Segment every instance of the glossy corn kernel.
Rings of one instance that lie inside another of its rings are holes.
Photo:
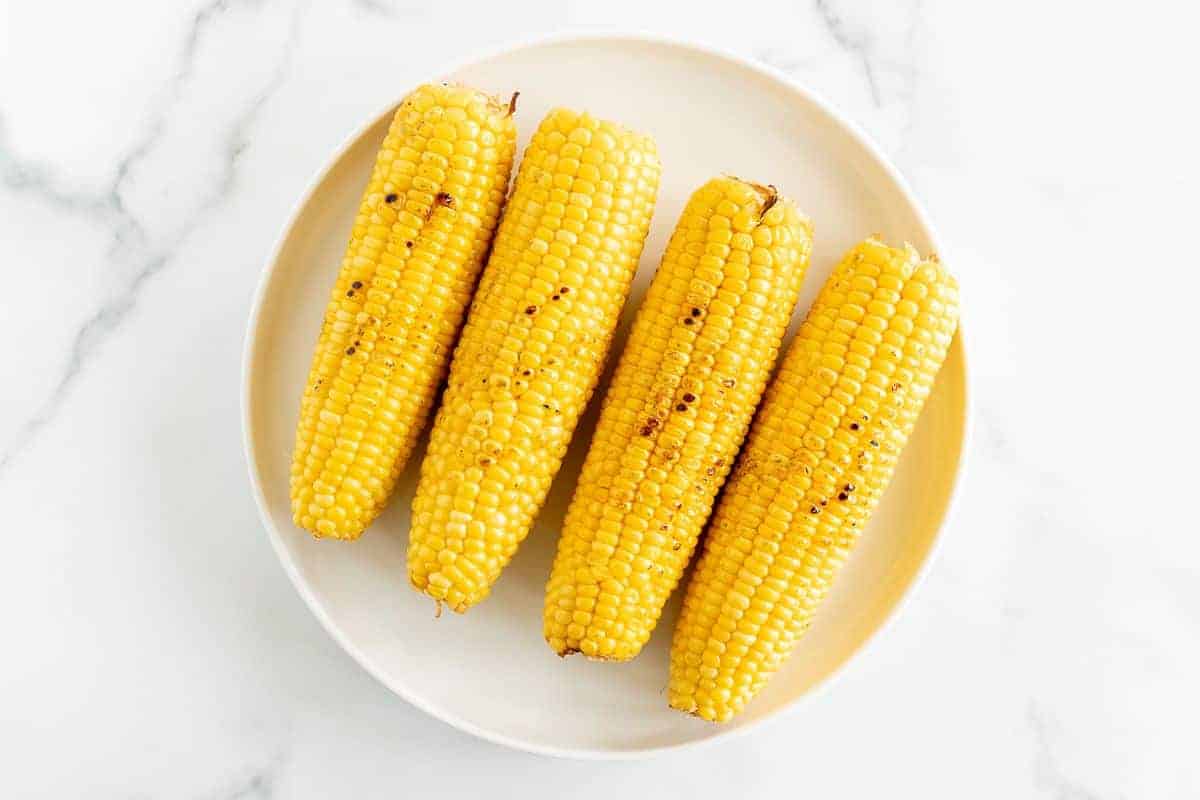
[[[543,627],[547,642],[560,656],[580,651],[591,658],[625,660],[634,657],[646,642],[692,553],[716,495],[730,469],[776,358],[807,266],[811,243],[811,225],[773,189],[726,177],[711,180],[692,195],[677,226],[641,308],[611,384],[580,480],[568,510],[546,596]]]
[[[461,86],[424,85],[408,96],[397,110],[376,159],[326,312],[302,400],[290,478],[291,505],[296,524],[318,536],[356,539],[384,506],[427,418],[501,211],[515,149],[515,127],[508,104]]]
[[[887,485],[948,349],[958,321],[957,283],[935,259],[922,261],[912,247],[892,248],[871,238],[852,249],[827,281],[769,388],[737,466],[714,515],[697,568],[689,584],[671,651],[669,702],[674,707],[712,721],[728,721],[764,685],[806,629]]]
[[[410,580],[416,588],[461,613],[483,598],[530,529],[563,456],[580,415],[595,386],[643,246],[655,202],[660,168],[653,140],[617,125],[560,108],[550,113],[536,131],[522,161],[496,240],[452,363],[447,389],[435,422],[414,501],[408,558]]]

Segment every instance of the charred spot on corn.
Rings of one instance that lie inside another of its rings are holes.
[[[385,196],[385,201],[388,205],[396,202],[398,198],[398,195],[394,193],[390,193]]]
[[[454,208],[456,204],[455,199],[452,194],[441,190],[435,197],[435,205],[442,206],[448,208]]]

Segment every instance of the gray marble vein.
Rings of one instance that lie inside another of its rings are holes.
[[[281,773],[288,765],[290,754],[285,750],[268,759],[265,763],[250,770],[241,777],[233,779],[219,790],[204,795],[206,800],[269,800],[277,796]]]
[[[1046,712],[1035,702],[1031,700],[1027,713],[1027,722],[1032,734],[1032,740],[1035,746],[1033,770],[1037,786],[1044,790],[1057,800],[1100,800],[1101,795],[1080,784],[1065,774],[1055,755],[1053,722]]]
[[[244,780],[238,782],[218,795],[223,800],[267,800],[275,796],[275,784],[273,771],[268,769],[254,773]]]
[[[293,14],[290,33],[269,79],[235,118],[220,142],[222,168],[215,184],[197,192],[202,199],[174,233],[158,242],[150,242],[143,225],[122,201],[122,191],[139,163],[154,151],[167,130],[168,117],[193,75],[200,45],[213,21],[233,6],[232,0],[215,0],[198,9],[188,27],[178,69],[167,86],[144,135],[119,161],[112,181],[102,192],[89,196],[70,191],[48,168],[18,159],[6,145],[0,123],[0,180],[5,188],[31,197],[65,212],[90,218],[110,230],[113,242],[105,257],[108,268],[123,267],[126,277],[108,298],[77,328],[56,382],[35,412],[24,421],[0,453],[0,476],[35,440],[39,433],[55,418],[92,355],[113,335],[135,306],[146,283],[170,264],[174,251],[229,197],[236,185],[238,162],[248,142],[249,131],[262,109],[285,79],[291,60],[303,6],[299,4]]]
[[[873,64],[871,38],[867,31],[853,28],[848,25],[839,11],[833,7],[833,0],[815,0],[815,6],[820,18],[835,41],[839,46],[857,56],[860,61],[875,105],[879,107],[882,103],[880,91]]]
[[[899,163],[900,168],[905,171],[908,179],[916,186],[917,178],[906,167],[905,151],[911,142],[917,117],[916,106],[919,74],[918,59],[919,40],[923,17],[923,0],[913,0],[904,35],[904,62],[895,66],[901,77],[902,90],[899,92],[901,101],[904,105],[904,116],[894,157]]]
[[[386,0],[350,0],[353,6],[372,15],[395,19],[403,18],[408,19],[423,17],[423,7],[400,4]]]
[[[923,0],[914,0],[885,6],[886,14],[868,13],[859,6],[843,4],[838,0],[814,0],[813,13],[819,23],[816,35],[827,36],[835,48],[849,57],[849,63],[863,78],[870,112],[864,122],[884,147],[901,162],[913,132],[919,75],[918,62],[921,29],[923,24]],[[811,80],[825,65],[821,56],[810,48],[798,48],[790,41],[756,49],[753,56],[793,77]],[[857,110],[843,100],[839,104],[853,114]]]

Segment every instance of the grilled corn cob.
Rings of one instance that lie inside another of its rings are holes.
[[[912,247],[891,248],[871,238],[851,250],[823,288],[769,388],[742,455],[715,514],[700,560],[688,587],[671,651],[669,702],[674,707],[712,721],[728,721],[762,687],[805,630],[885,488],[942,363],[957,325],[957,283],[935,259],[922,261]]]
[[[501,210],[516,146],[512,107],[477,91],[460,86],[424,85],[412,92],[396,111],[364,192],[340,272],[327,307],[302,401],[290,478],[291,503],[295,524],[319,536],[356,539],[384,506],[426,420]]]
[[[435,422],[414,501],[408,562],[411,584],[459,613],[482,600],[529,530],[558,469],[578,419],[595,386],[644,243],[654,205],[660,168],[653,140],[617,125],[560,108],[543,119],[526,152],[452,365],[446,392]]]
[[[811,246],[811,225],[773,189],[726,177],[712,180],[692,194],[642,306],[605,399],[603,411],[566,519],[545,601],[544,635],[558,655],[580,652],[592,658],[626,660],[636,656],[648,638],[693,551],[716,494],[729,471],[764,388],[797,298]]]

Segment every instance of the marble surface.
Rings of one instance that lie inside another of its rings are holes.
[[[1162,798],[1200,795],[1195,729],[1200,703],[1200,529],[1187,501],[1200,441],[1194,421],[1196,250],[1187,240],[1197,212],[1196,11],[1175,3],[757,2],[679,12],[641,2],[444,5],[393,0],[40,4],[0,1],[0,505],[7,547],[1,563],[0,793],[7,797],[204,798],[456,796],[513,791],[532,797],[774,797],[800,788],[812,796]],[[460,734],[393,697],[351,661],[319,627],[286,579],[260,527],[246,480],[238,413],[239,357],[251,293],[277,231],[313,172],[358,124],[434,67],[534,31],[631,27],[714,43],[768,63],[819,91],[863,124],[902,169],[929,208],[964,285],[977,415],[967,483],[936,566],[903,614],[822,698],[740,739],[640,763],[576,764],[514,753]]]

